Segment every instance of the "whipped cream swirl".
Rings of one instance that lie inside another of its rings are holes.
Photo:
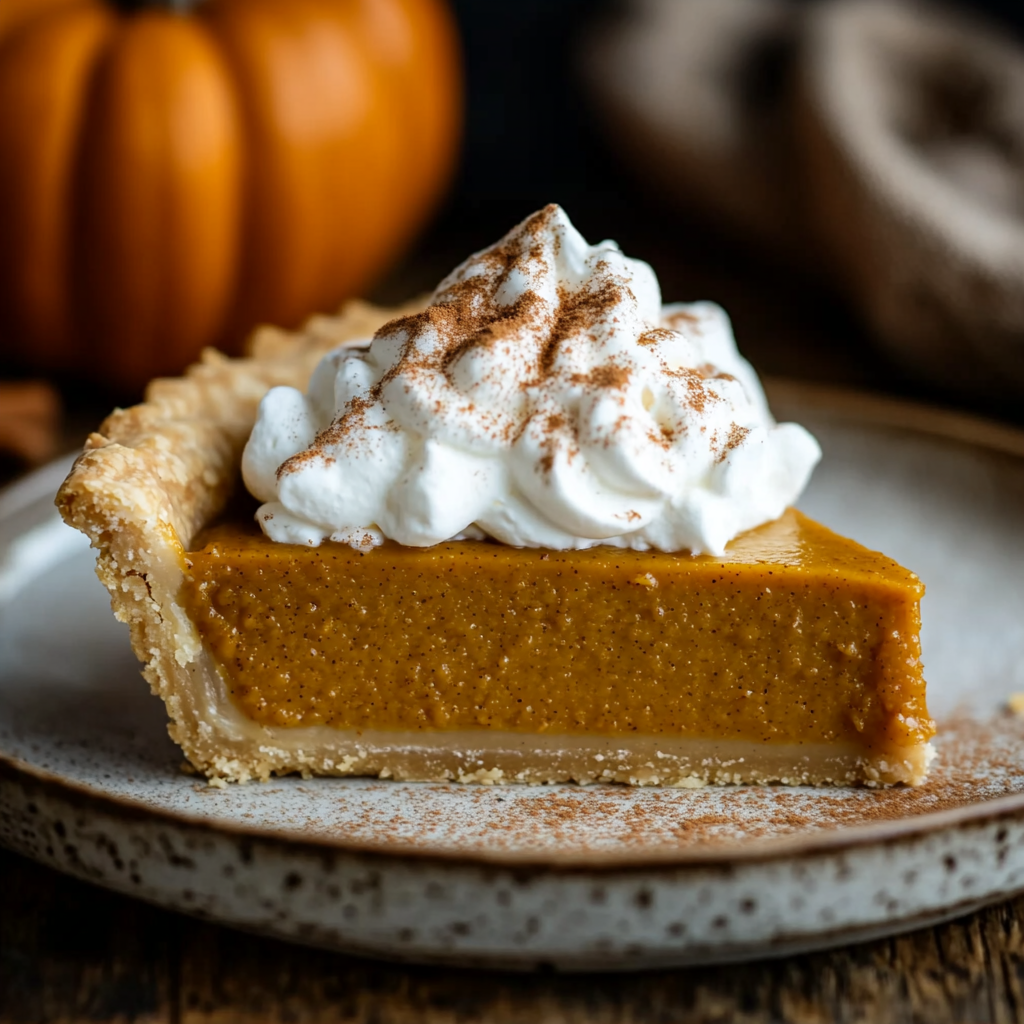
[[[307,395],[288,387],[275,387],[264,398],[243,458],[244,483],[263,504],[256,519],[274,541],[317,545],[326,537],[365,549],[390,538],[404,545],[427,546],[454,538],[489,537],[514,546],[571,549],[599,545],[719,554],[735,535],[779,516],[799,495],[821,454],[815,439],[799,425],[774,423],[755,372],[737,352],[726,313],[712,303],[662,306],[659,284],[649,264],[625,257],[612,241],[589,246],[559,207],[552,205],[526,219],[493,247],[473,255],[441,282],[425,311],[389,322],[364,349],[345,346],[327,355],[313,374]]]

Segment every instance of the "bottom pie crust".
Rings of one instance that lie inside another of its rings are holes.
[[[780,783],[792,785],[915,784],[922,782],[935,752],[930,744],[871,754],[851,743],[773,744],[691,737],[667,737],[539,734],[491,730],[423,731],[341,730],[326,726],[298,727],[267,727],[249,720],[231,701],[223,681],[205,650],[188,666],[198,727],[189,733],[187,752],[192,762],[228,781],[266,780],[272,773],[298,772],[304,775],[365,776],[410,781],[478,783],[617,783],[695,788],[709,784]]]

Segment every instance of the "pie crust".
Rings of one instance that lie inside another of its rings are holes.
[[[141,405],[114,411],[88,439],[55,501],[66,523],[86,534],[98,551],[96,573],[110,595],[114,615],[129,626],[132,646],[154,693],[164,700],[170,720],[169,733],[192,764],[214,778],[242,781],[276,772],[321,769],[324,758],[301,749],[261,751],[265,738],[248,735],[244,718],[235,712],[202,651],[198,633],[178,602],[186,548],[199,531],[222,512],[238,483],[241,454],[256,417],[259,402],[270,386],[287,385],[303,388],[323,354],[343,343],[368,339],[385,322],[411,309],[385,309],[350,301],[337,317],[315,316],[298,333],[263,326],[251,338],[248,358],[232,359],[209,348],[182,378],[153,380]]]
[[[57,504],[66,522],[87,534],[98,551],[97,574],[109,592],[115,617],[129,625],[132,644],[153,691],[164,700],[170,718],[169,731],[193,766],[217,782],[268,778],[273,773],[367,775],[417,780],[455,779],[465,782],[513,782],[602,781],[683,786],[741,782],[916,784],[924,779],[933,751],[928,742],[872,751],[852,743],[759,743],[722,738],[627,735],[565,735],[481,729],[411,731],[270,726],[251,720],[235,705],[181,600],[187,552],[200,532],[222,514],[238,484],[241,455],[263,394],[275,384],[304,388],[320,357],[339,344],[367,339],[386,321],[405,312],[351,303],[336,317],[316,317],[297,334],[265,327],[254,335],[249,358],[231,359],[211,350],[181,379],[153,381],[141,406],[115,411],[89,440],[58,495]]]

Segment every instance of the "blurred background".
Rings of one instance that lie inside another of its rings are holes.
[[[1015,0],[940,5],[873,0],[233,0],[142,4],[92,0],[0,0],[0,450],[0,474],[7,477],[78,442],[112,404],[136,401],[150,376],[178,372],[207,343],[237,352],[253,325],[270,321],[290,328],[356,294],[390,304],[430,290],[449,269],[546,202],[560,202],[589,241],[609,237],[656,268],[666,301],[713,299],[730,311],[741,349],[762,373],[892,393],[1024,424],[1024,5]]]

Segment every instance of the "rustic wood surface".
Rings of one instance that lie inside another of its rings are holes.
[[[875,1024],[999,1024],[1024,1020],[1024,896],[932,929],[840,950],[741,965],[617,975],[521,975],[380,964],[255,937],[167,912],[69,878],[6,851],[0,851],[0,1020],[5,1024],[142,1021],[175,1024],[252,1024],[259,1022],[337,1022],[347,1024],[713,1024],[829,1024],[833,1022]]]

